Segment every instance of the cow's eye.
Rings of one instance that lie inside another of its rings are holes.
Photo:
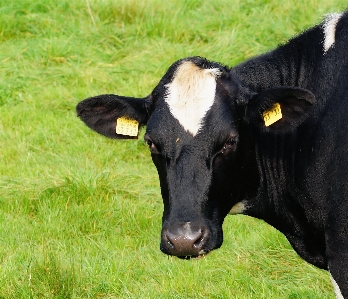
[[[148,146],[151,153],[155,154],[159,154],[159,152],[158,148],[151,139],[152,138],[146,137],[145,136],[145,141]]]
[[[238,135],[236,136],[230,136],[225,143],[224,148],[223,146],[222,152],[223,152],[228,149],[230,149],[235,150],[238,142]]]

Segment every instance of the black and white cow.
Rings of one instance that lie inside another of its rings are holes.
[[[160,247],[164,253],[181,257],[199,257],[221,246],[223,239],[222,224],[227,214],[245,214],[264,220],[284,234],[298,254],[306,261],[320,268],[330,271],[337,298],[348,298],[348,12],[329,15],[323,23],[310,29],[269,53],[254,58],[232,68],[198,57],[190,57],[174,62],[149,96],[142,98],[132,98],[114,95],[101,95],[81,101],[77,107],[78,116],[92,129],[110,138],[132,138],[126,133],[115,133],[115,121],[124,117],[136,121],[135,126],[147,126],[145,138],[158,171],[164,205],[163,222]]]

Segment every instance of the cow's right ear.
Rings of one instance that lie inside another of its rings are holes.
[[[89,98],[82,101],[77,105],[76,109],[78,117],[91,129],[109,138],[126,139],[138,138],[134,133],[127,134],[127,130],[121,134],[116,132],[116,124],[118,119],[125,119],[134,127],[135,126],[137,130],[142,126],[146,124],[149,118],[148,109],[150,97],[142,98],[137,98],[127,97],[110,94],[102,95]]]
[[[288,132],[294,130],[304,122],[310,114],[312,106],[315,104],[316,100],[314,94],[308,90],[296,87],[276,87],[262,91],[254,96],[249,102],[246,107],[245,116],[245,120],[253,124],[264,132],[271,132],[275,133],[280,132]]]

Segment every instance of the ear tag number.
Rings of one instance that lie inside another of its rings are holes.
[[[265,124],[266,128],[276,122],[282,118],[282,114],[280,105],[279,103],[275,103],[273,107],[270,109],[263,112],[263,117]]]
[[[127,118],[125,117],[120,117],[122,118],[118,118],[116,122],[116,134],[122,135],[133,136],[138,136],[138,128],[139,124],[136,120]]]

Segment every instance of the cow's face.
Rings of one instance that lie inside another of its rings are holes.
[[[237,86],[230,86],[228,72],[219,65],[210,65],[206,68],[199,64],[203,60],[184,60],[172,67],[157,87],[152,94],[156,107],[147,124],[145,139],[149,146],[153,160],[159,174],[164,204],[163,222],[161,238],[161,250],[169,254],[184,257],[198,256],[206,253],[222,244],[222,225],[224,217],[228,214],[238,197],[225,193],[232,190],[226,186],[236,185],[235,174],[239,172],[238,161],[239,137],[239,123],[236,108],[231,100],[233,91],[237,92]]]
[[[170,68],[154,90],[148,97],[139,99],[108,95],[94,97],[81,102],[77,107],[78,114],[89,127],[106,136],[114,138],[125,138],[115,133],[115,121],[123,116],[137,120],[140,125],[147,125],[145,140],[148,145],[159,175],[164,205],[161,240],[161,250],[167,254],[183,257],[195,257],[203,255],[222,245],[222,223],[227,213],[242,213],[248,209],[248,198],[252,198],[258,187],[258,172],[256,160],[256,135],[260,133],[277,133],[292,129],[302,122],[308,106],[314,101],[314,96],[307,91],[296,88],[277,88],[257,94],[242,86],[225,67],[201,58],[193,57],[176,62]],[[263,112],[273,106],[275,102],[282,103],[284,117],[270,128],[264,125],[262,117]]]

